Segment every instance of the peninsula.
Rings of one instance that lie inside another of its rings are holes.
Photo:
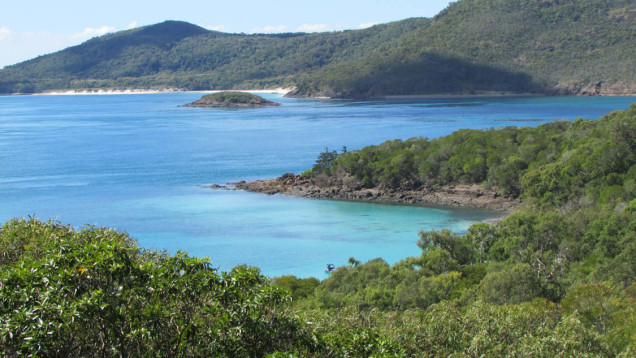
[[[626,176],[624,180],[634,180],[624,171],[631,167],[630,163],[594,164],[590,156],[592,146],[598,146],[598,158],[622,157],[635,152],[628,123],[633,120],[636,109],[635,103],[626,111],[612,113],[598,120],[557,121],[533,127],[510,127],[484,130],[464,129],[440,138],[412,138],[404,141],[397,139],[355,150],[348,150],[345,146],[340,152],[326,148],[319,154],[313,167],[299,175],[289,173],[275,179],[234,183],[234,188],[248,191],[327,199],[382,202],[412,205],[451,205],[509,211],[516,209],[522,201],[542,205],[562,205],[579,201],[578,196],[600,183],[615,183],[610,179],[599,179],[614,170]],[[618,197],[633,198],[633,190],[613,189],[602,189],[603,199]]]
[[[224,91],[205,95],[197,101],[182,106],[184,107],[251,107],[274,106],[279,106],[279,104],[265,99],[259,96],[250,93],[229,91]]]

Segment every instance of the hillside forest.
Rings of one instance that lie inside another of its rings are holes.
[[[96,37],[79,45],[0,69],[0,93],[34,93],[65,90],[83,91],[137,89],[217,90],[240,89],[294,88],[289,96],[304,97],[322,96],[346,98],[361,98],[408,95],[529,93],[559,95],[611,95],[636,93],[636,46],[636,5],[630,0],[460,0],[453,3],[433,18],[412,18],[362,29],[320,33],[238,34],[211,31],[182,21],[170,21]]]

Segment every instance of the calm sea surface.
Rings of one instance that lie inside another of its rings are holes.
[[[183,108],[177,106],[198,99],[201,93],[172,93],[166,94],[52,96],[20,96],[0,97],[0,221],[30,215],[80,227],[86,224],[113,227],[127,232],[144,247],[175,251],[184,250],[195,256],[207,256],[224,271],[238,264],[256,265],[267,275],[293,274],[302,277],[324,277],[323,269],[327,263],[343,265],[351,255],[362,262],[379,256],[392,263],[405,257],[419,255],[417,231],[446,228],[461,232],[474,222],[491,218],[494,214],[481,211],[397,206],[315,200],[207,189],[206,184],[277,177],[287,172],[298,173],[311,167],[319,152],[326,147],[339,150],[344,144],[350,150],[396,138],[439,137],[461,128],[484,128],[510,126],[534,126],[557,119],[596,118],[614,110],[627,108],[636,97],[512,98],[436,99],[376,101],[286,99],[272,93],[264,97],[282,103],[280,107],[238,110]]]

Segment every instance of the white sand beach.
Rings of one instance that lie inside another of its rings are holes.
[[[127,94],[142,94],[165,93],[181,92],[202,93],[213,93],[225,91],[232,91],[256,93],[274,93],[283,95],[293,90],[293,88],[284,88],[280,88],[252,90],[248,89],[234,90],[220,90],[198,91],[187,91],[182,89],[174,88],[157,89],[153,90],[143,89],[107,90],[103,89],[89,90],[78,90],[56,91],[49,91],[41,93],[35,93],[32,95],[104,95]]]

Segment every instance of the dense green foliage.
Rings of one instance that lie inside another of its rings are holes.
[[[480,302],[463,307],[447,300],[424,310],[391,311],[387,310],[362,310],[350,307],[337,310],[313,310],[305,312],[307,319],[312,319],[316,330],[324,334],[327,341],[333,342],[331,350],[337,352],[336,356],[417,357],[613,357],[631,357],[636,347],[633,342],[636,319],[633,286],[630,292],[617,293],[612,286],[602,284],[581,286],[578,290],[580,295],[571,295],[572,300],[582,300],[582,304],[571,306],[559,306],[541,299],[514,305],[496,305]],[[598,299],[594,294],[602,294]],[[594,318],[587,321],[588,315]]]
[[[324,94],[343,97],[361,97],[383,95],[426,94],[438,93],[541,92],[564,94],[635,93],[636,73],[632,59],[636,57],[636,5],[630,0],[462,0],[451,4],[433,19],[428,26],[404,34],[391,43],[383,44],[362,58],[325,66],[300,83],[298,95]]]
[[[0,351],[7,356],[207,356],[338,357],[535,356],[552,357],[633,356],[636,349],[636,104],[625,111],[616,111],[596,121],[555,122],[535,128],[465,131],[437,140],[390,141],[381,146],[338,154],[327,149],[319,158],[318,175],[338,175],[352,158],[366,158],[361,154],[375,152],[371,181],[382,180],[382,167],[408,162],[388,158],[403,158],[430,147],[429,156],[437,158],[442,147],[452,152],[438,162],[440,169],[452,165],[462,169],[448,182],[471,181],[465,163],[475,163],[475,156],[484,156],[485,173],[479,180],[490,181],[491,164],[522,162],[513,180],[524,200],[521,208],[495,224],[475,223],[463,235],[445,230],[419,233],[420,256],[407,258],[391,266],[379,258],[363,264],[351,257],[347,266],[337,267],[325,281],[287,276],[269,279],[260,275],[257,269],[240,266],[227,273],[219,273],[204,259],[139,249],[129,236],[112,230],[88,227],[79,231],[57,223],[26,219],[10,220],[0,230]],[[507,162],[488,160],[499,151]],[[442,180],[437,176],[419,177],[421,182]]]
[[[160,252],[140,250],[127,235],[110,230],[89,227],[80,231],[55,223],[30,219],[8,221],[0,230],[0,347],[4,357],[21,356],[100,357],[123,356],[259,356],[279,350],[287,350],[299,345],[310,347],[310,336],[299,322],[285,307],[288,296],[271,286],[256,268],[237,267],[229,273],[218,273],[210,264],[207,258],[192,258],[183,253],[172,256]]]
[[[502,194],[517,196],[522,194],[526,199],[547,206],[557,206],[585,198],[590,200],[608,202],[625,201],[636,194],[634,179],[636,172],[636,105],[632,105],[628,110],[614,112],[598,120],[557,121],[532,128],[507,127],[499,129],[477,130],[466,129],[457,131],[451,135],[435,139],[413,138],[405,141],[395,140],[338,155],[333,154],[328,158],[329,170],[323,170],[326,152],[321,154],[314,169],[304,174],[310,176],[329,175],[339,177],[352,176],[364,187],[407,189],[461,183],[474,183],[501,189]]]
[[[140,251],[128,236],[108,229],[88,228],[78,231],[60,224],[29,219],[6,222],[0,232],[1,257],[0,288],[0,349],[6,357],[21,356],[109,357],[114,356],[191,356],[260,357],[269,353],[274,357],[342,357],[346,356],[409,357],[427,357],[457,355],[492,356],[630,356],[636,348],[636,290],[633,284],[626,289],[609,282],[579,284],[570,289],[558,305],[542,299],[514,304],[489,303],[485,301],[444,300],[425,309],[387,310],[367,310],[352,303],[340,309],[306,309],[291,313],[287,296],[273,286],[253,268],[237,267],[229,273],[218,274],[205,259],[192,258],[182,253],[172,256],[157,252]],[[300,305],[318,284],[317,280],[285,276],[272,280],[276,284],[291,290]],[[403,285],[417,288],[421,282],[414,281]],[[371,301],[383,295],[379,291],[370,296]],[[372,278],[367,272],[363,280]]]
[[[563,94],[636,93],[636,74],[632,59],[636,57],[636,8],[631,0],[461,0],[451,4],[433,19],[415,18],[359,30],[310,34],[249,35],[214,32],[190,24],[172,21],[94,38],[80,45],[0,70],[0,92],[38,92],[55,89],[136,88],[178,88],[194,90],[296,86],[298,96],[325,95],[339,97],[356,97],[442,93],[542,92]]]

